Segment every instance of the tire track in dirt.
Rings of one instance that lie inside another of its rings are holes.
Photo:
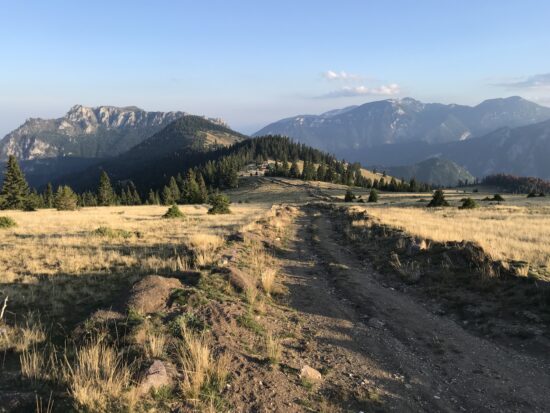
[[[547,392],[550,381],[549,367],[532,358],[470,334],[450,319],[432,314],[423,305],[404,293],[383,286],[376,280],[374,270],[364,263],[364,257],[357,257],[347,248],[334,223],[325,215],[313,207],[304,207],[301,214],[296,218],[289,247],[280,257],[287,276],[285,280],[289,289],[289,305],[298,311],[305,331],[313,342],[307,358],[328,371],[325,377],[325,391],[334,393],[331,398],[343,400],[340,404],[342,409],[355,409],[399,411],[544,412],[550,404]]]

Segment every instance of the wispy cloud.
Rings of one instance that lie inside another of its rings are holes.
[[[371,88],[363,85],[354,87],[342,87],[341,89],[330,92],[317,97],[320,98],[335,98],[346,97],[369,96],[392,96],[400,94],[400,89],[399,85],[395,84],[391,84],[389,85],[383,85],[376,87]]]
[[[360,80],[364,77],[356,74],[352,74],[344,71],[337,72],[332,70],[328,70],[321,75],[326,79],[330,81],[353,81]]]
[[[534,75],[524,78],[506,82],[497,83],[494,85],[498,86],[513,89],[533,89],[550,88],[550,73],[543,74]]]

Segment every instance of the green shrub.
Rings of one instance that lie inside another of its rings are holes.
[[[471,198],[467,198],[463,200],[462,205],[458,208],[461,209],[473,209],[477,207],[478,206],[476,202]]]
[[[11,218],[6,216],[1,216],[0,219],[0,228],[9,228],[17,226],[16,222]]]
[[[351,190],[348,189],[345,194],[344,201],[347,202],[353,202],[356,198],[356,197]]]
[[[378,198],[378,193],[375,189],[371,189],[370,194],[369,192],[369,197],[367,201],[369,203],[374,203],[378,202],[379,196]]]
[[[532,198],[537,196],[537,194],[534,190],[530,192],[529,193],[527,196],[527,198]]]
[[[167,211],[163,216],[164,219],[177,219],[182,218],[185,216],[184,215],[176,204],[173,204]]]
[[[134,235],[130,232],[122,229],[115,229],[108,227],[102,226],[98,228],[91,232],[92,235],[96,236],[112,238],[128,238]]]
[[[227,214],[231,213],[229,208],[230,202],[229,198],[221,194],[216,194],[211,196],[210,201],[211,208],[208,210],[208,214]]]
[[[435,191],[432,199],[427,206],[430,207],[444,207],[449,206],[449,203],[445,199],[443,191],[439,189]]]
[[[495,194],[493,198],[493,200],[499,202],[503,202],[505,199],[499,194]]]

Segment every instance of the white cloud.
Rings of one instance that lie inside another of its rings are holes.
[[[330,92],[323,95],[319,96],[319,98],[333,98],[346,97],[369,96],[392,96],[400,94],[400,89],[399,85],[395,84],[390,84],[388,85],[382,85],[377,87],[371,88],[363,85],[354,87],[342,87],[341,89]]]
[[[330,81],[348,81],[359,80],[363,78],[359,75],[348,73],[344,71],[337,72],[338,71],[336,71],[329,70],[323,73],[324,78]]]
[[[550,73],[543,74],[534,75],[524,78],[505,82],[497,83],[496,86],[504,87],[512,89],[543,89],[550,88]]]

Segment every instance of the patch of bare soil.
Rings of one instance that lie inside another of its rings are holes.
[[[160,312],[166,310],[168,301],[170,296],[175,289],[181,289],[183,286],[179,279],[160,276],[158,275],[148,275],[133,285],[130,298],[128,302],[128,308],[135,309],[138,313],[145,314]]]

